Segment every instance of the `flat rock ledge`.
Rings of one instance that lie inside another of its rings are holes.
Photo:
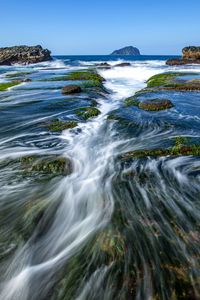
[[[36,46],[16,46],[10,47],[0,48],[0,65],[4,65],[23,64],[30,64],[37,63],[45,61],[50,61],[52,60],[51,53],[48,49],[43,49],[42,46],[38,45]]]

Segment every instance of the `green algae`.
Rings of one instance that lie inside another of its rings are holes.
[[[176,87],[181,85],[181,83],[176,83],[175,84],[174,79],[179,76],[189,75],[186,73],[161,73],[163,74],[158,74],[151,77],[147,80],[147,86],[148,88],[161,87],[161,86],[168,87]]]
[[[29,71],[31,72],[26,71],[28,72],[18,72],[7,74],[6,75],[7,78],[13,78],[29,75],[33,73],[34,72]]]
[[[109,229],[102,232],[101,232],[96,241],[96,245],[95,245],[99,250],[103,252],[108,256],[109,256],[110,260],[114,260],[119,259],[123,257],[125,252],[125,244],[124,239],[120,232],[116,230]]]
[[[126,153],[121,156],[122,159],[137,158],[144,158],[150,156],[154,157],[171,156],[191,156],[191,155],[195,156],[199,156],[200,154],[200,145],[189,145],[187,146],[183,145],[181,146],[176,146],[166,149],[150,149],[131,151]]]
[[[133,97],[126,98],[124,101],[125,106],[128,106],[126,107],[131,106],[139,106],[139,103],[141,102],[138,101],[136,96],[131,96]]]
[[[99,115],[100,113],[100,112],[97,108],[93,107],[81,107],[83,108],[79,108],[77,111],[77,115],[82,117],[82,118],[86,120],[90,118],[93,118]]]
[[[48,130],[55,132],[61,131],[72,128],[76,127],[79,124],[75,121],[61,121],[58,119],[54,119],[56,120],[52,120],[50,124],[47,125]]]
[[[90,81],[95,83],[93,84],[101,83],[106,80],[104,78],[93,70],[90,70],[86,71],[76,71],[60,76],[53,77],[48,79],[44,79],[40,81],[80,81],[84,80],[85,81]]]
[[[1,83],[0,84],[0,91],[5,91],[9,88],[13,87],[22,83],[22,81],[11,81],[13,82]]]
[[[102,82],[106,80],[100,75],[94,71],[92,70],[88,71],[78,71],[70,73],[67,76],[66,74],[67,80],[84,80],[98,82]]]
[[[81,83],[81,87],[84,88],[88,88],[97,87],[102,88],[103,86],[101,81],[97,80],[88,80],[90,81],[85,81]]]
[[[22,164],[22,168],[25,172],[30,174],[36,172],[38,172],[44,174],[48,174],[56,176],[61,175],[63,176],[71,174],[72,170],[72,168],[70,160],[66,158],[62,157],[54,157],[50,156],[44,157],[43,156],[31,155],[32,156],[27,156],[20,158],[20,163]]]

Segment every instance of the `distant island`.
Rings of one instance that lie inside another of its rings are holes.
[[[140,52],[138,48],[132,46],[128,46],[123,48],[122,48],[111,53],[111,55],[133,55],[137,56],[135,55],[140,55]]]

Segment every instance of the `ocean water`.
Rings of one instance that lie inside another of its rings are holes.
[[[200,160],[198,156],[184,156],[135,159],[127,162],[120,161],[120,156],[127,151],[174,146],[174,138],[180,136],[187,137],[193,143],[200,144],[200,92],[161,91],[157,97],[171,99],[175,107],[168,110],[157,112],[147,112],[134,107],[125,107],[124,100],[146,86],[146,80],[156,74],[172,71],[188,73],[188,79],[200,77],[200,66],[169,67],[165,63],[169,56],[142,56],[138,57],[100,56],[55,56],[53,61],[25,66],[0,67],[0,83],[10,81],[9,75],[16,72],[31,72],[23,76],[32,79],[0,93],[0,183],[0,300],[125,300],[134,299],[139,300],[200,299],[200,276],[199,272],[200,238],[199,230],[200,218]],[[64,85],[75,83],[70,81],[50,81],[56,76],[61,76],[76,70],[94,69],[105,78],[104,86],[108,92],[95,94],[95,89],[71,96],[62,95],[61,90]],[[73,169],[71,175],[50,177],[39,173],[23,172],[20,159],[31,155],[44,156],[57,156],[70,159]],[[53,119],[78,121],[77,127],[59,132],[48,131],[48,124]],[[77,110],[82,107],[95,106],[101,111],[99,115],[86,121],[77,115]],[[113,67],[109,69],[98,68],[97,64],[107,62]],[[118,67],[114,65],[129,61],[132,66]],[[117,116],[122,122],[107,119],[110,114]],[[148,98],[154,97],[148,94]]]

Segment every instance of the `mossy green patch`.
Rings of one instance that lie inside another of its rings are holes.
[[[27,156],[20,158],[20,161],[22,165],[22,168],[28,173],[39,172],[39,173],[55,175],[69,175],[72,171],[71,163],[69,159],[61,157],[57,157],[47,156],[48,157],[33,155],[31,156]]]
[[[98,82],[102,82],[106,80],[100,75],[94,71],[92,70],[88,70],[90,71],[78,71],[70,73],[67,75],[65,76],[67,76],[67,80],[84,80]]]
[[[158,74],[151,77],[147,80],[147,86],[148,88],[161,87],[175,87],[180,86],[183,84],[175,82],[174,83],[174,79],[179,76],[189,75],[186,73],[161,73],[163,74]]]
[[[99,236],[96,242],[96,246],[103,252],[108,256],[109,256],[110,260],[114,260],[119,259],[123,257],[125,253],[125,242],[123,236],[118,231],[109,229],[111,230],[104,230]]]
[[[78,123],[75,121],[62,121],[58,119],[54,119],[56,120],[52,120],[51,123],[47,125],[48,130],[55,132],[56,132],[72,128],[76,127]]]
[[[131,96],[133,97],[126,98],[124,101],[125,106],[128,106],[126,107],[131,106],[139,106],[139,103],[141,102],[138,101],[136,96]]]
[[[94,84],[95,86],[100,83],[101,83],[106,80],[103,77],[93,70],[88,70],[86,71],[76,71],[69,73],[65,74],[65,75],[53,77],[48,79],[40,80],[43,81],[83,81],[81,80],[93,82],[93,86]],[[91,86],[91,83],[90,84]]]
[[[84,88],[88,88],[97,87],[102,88],[103,86],[101,81],[95,80],[91,80],[87,81],[83,81],[85,82],[81,83],[81,87]]]
[[[121,156],[122,159],[139,158],[144,158],[150,156],[154,157],[169,156],[191,156],[189,155],[198,156],[200,155],[200,145],[189,145],[187,146],[183,145],[181,146],[176,146],[166,149],[151,149],[131,151],[126,153]]]
[[[83,107],[79,109],[78,108],[77,115],[82,117],[83,119],[87,120],[87,119],[95,117],[99,115],[100,113],[100,112],[97,108],[93,107]]]
[[[13,82],[1,83],[0,84],[0,91],[5,91],[9,88],[13,87],[20,84],[22,82],[20,81],[11,81]]]
[[[7,79],[8,78],[13,78],[29,75],[33,73],[34,72],[14,72],[16,73],[12,73],[6,74]]]

